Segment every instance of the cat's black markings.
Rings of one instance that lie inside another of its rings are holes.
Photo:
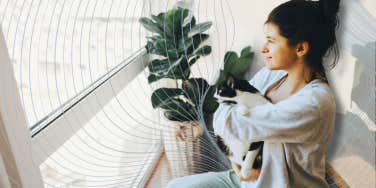
[[[266,98],[262,96],[258,90],[247,81],[238,79],[231,75],[229,75],[227,79],[219,84],[217,88],[217,91],[215,96],[219,102],[225,103],[233,105],[237,105],[240,103],[248,108],[252,108],[256,105],[261,104],[268,102]],[[249,175],[251,168],[256,169],[261,168],[262,162],[262,157],[263,141],[252,143],[242,141],[226,140],[217,135],[217,142],[219,147],[227,156],[231,158],[234,154],[234,152],[241,152],[242,161],[237,160],[242,169],[242,176],[245,177]],[[247,151],[244,151],[244,147],[246,147]],[[248,111],[243,114],[247,115]],[[237,142],[235,143],[229,143],[231,142]],[[240,148],[243,147],[243,149]]]

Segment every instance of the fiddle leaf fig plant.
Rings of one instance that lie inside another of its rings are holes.
[[[247,46],[241,50],[240,56],[235,52],[234,51],[230,51],[225,54],[224,61],[224,68],[220,71],[220,75],[216,83],[216,85],[217,85],[226,79],[228,76],[230,74],[234,76],[239,79],[244,79],[245,74],[251,65],[254,56],[254,52],[251,51],[251,47]]]
[[[174,121],[197,121],[201,119],[203,114],[213,113],[215,109],[216,104],[212,104],[214,99],[207,97],[206,93],[210,90],[210,86],[206,80],[202,78],[191,78],[191,66],[195,64],[201,57],[211,54],[211,46],[201,44],[209,38],[209,35],[204,32],[211,28],[212,22],[205,22],[197,24],[194,16],[189,16],[190,10],[179,7],[156,15],[151,15],[151,18],[143,17],[138,20],[145,28],[154,34],[147,37],[147,43],[145,47],[148,53],[157,56],[148,63],[149,76],[147,82],[152,83],[165,78],[172,79],[176,81],[177,88],[158,88],[152,94],[151,100],[153,108],[159,108],[164,109],[164,114],[167,119]]]

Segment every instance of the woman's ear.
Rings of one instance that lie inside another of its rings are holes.
[[[296,51],[297,50],[296,52],[298,57],[304,57],[308,52],[310,48],[310,46],[308,42],[306,41],[299,43],[297,45]]]

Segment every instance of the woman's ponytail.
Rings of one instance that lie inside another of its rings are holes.
[[[339,10],[339,8],[340,0],[319,0],[319,6],[321,10],[323,17],[324,21],[331,27],[332,27],[336,28],[338,25],[338,21],[337,14]]]
[[[334,55],[334,59],[332,65],[331,63],[331,67],[334,67],[339,58],[339,50],[337,42],[335,35],[335,32],[337,28],[339,23],[338,18],[338,13],[340,5],[340,0],[319,0],[319,6],[323,15],[324,27],[326,27],[326,31],[323,31],[328,33],[328,35],[324,35],[328,37],[327,40],[326,38],[329,47],[328,50],[329,53],[333,53]]]
[[[325,16],[330,17],[337,14],[338,13],[340,0],[320,0],[319,3],[319,4],[323,11]]]

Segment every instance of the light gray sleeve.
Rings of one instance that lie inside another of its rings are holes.
[[[222,133],[231,134],[240,139],[249,140],[253,142],[258,141],[267,141],[274,142],[295,143],[310,142],[316,140],[319,135],[321,123],[320,116],[320,103],[318,100],[324,101],[319,98],[324,96],[322,95],[314,95],[314,92],[305,92],[291,97],[276,104],[269,103],[252,108],[250,116],[244,116],[237,112],[239,108],[237,105],[231,106],[222,103],[215,113],[213,121],[215,130]]]

